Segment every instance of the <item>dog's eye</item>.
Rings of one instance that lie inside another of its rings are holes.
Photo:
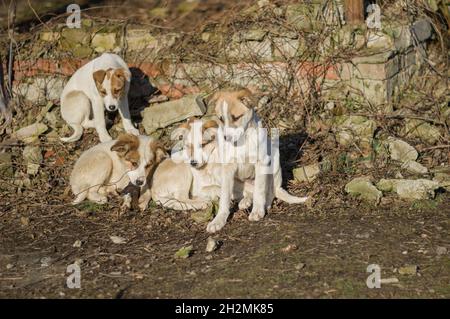
[[[179,135],[178,138],[178,140],[181,140],[179,141],[183,140],[183,135]]]
[[[104,96],[107,94],[106,90],[100,90],[100,94]]]
[[[139,166],[138,163],[139,162],[134,161],[130,161],[131,164],[133,168],[137,168]]]
[[[242,115],[237,116],[231,115],[232,120],[235,121],[239,120],[242,116]]]
[[[114,89],[113,92],[114,95],[118,95],[119,94],[121,90],[119,89]]]
[[[219,119],[222,123],[223,121],[223,116],[221,116],[223,115],[219,116]]]

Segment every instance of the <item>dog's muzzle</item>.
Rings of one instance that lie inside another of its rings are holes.
[[[145,178],[142,177],[141,179],[141,177],[137,179],[136,180],[134,184],[137,186],[143,186],[145,182]]]

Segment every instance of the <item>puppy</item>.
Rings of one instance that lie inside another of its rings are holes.
[[[265,150],[270,146],[263,144],[272,141],[260,140],[257,129],[262,129],[262,123],[251,106],[256,104],[251,93],[248,89],[216,92],[210,99],[208,103],[213,103],[215,112],[221,123],[220,127],[223,131],[223,141],[230,151],[227,158],[221,166],[221,188],[218,214],[208,226],[206,231],[214,233],[224,226],[229,215],[230,201],[236,175],[239,179],[254,178],[253,205],[249,218],[250,221],[257,221],[263,218],[266,210],[271,204],[274,197],[278,198],[288,203],[304,203],[308,197],[297,197],[291,195],[281,187],[282,183],[282,176],[278,148],[272,149],[271,159],[265,154],[260,154],[260,149]],[[253,157],[245,153],[241,157],[242,145],[245,151],[257,150]],[[270,165],[270,172],[267,170]]]
[[[171,158],[165,160],[157,167],[153,176],[152,189],[152,197],[154,201],[166,207],[178,210],[193,210],[204,209],[213,201],[218,199],[220,194],[220,166],[217,162],[218,158],[215,135],[218,124],[214,121],[198,121],[191,119],[174,130],[171,137],[178,142]],[[233,191],[232,198],[240,201],[239,205],[242,210],[250,206],[244,203],[251,203],[251,197],[253,185],[236,181]]]
[[[70,184],[73,192],[76,197],[72,204],[77,204],[87,198],[92,201],[98,203],[107,203],[107,194],[112,194],[116,195],[130,183],[141,188],[141,195],[139,199],[139,206],[142,210],[146,208],[148,203],[151,198],[151,191],[147,184],[147,179],[148,175],[154,168],[165,156],[165,150],[154,138],[146,136],[136,136],[129,134],[122,134],[117,140],[101,143],[85,151],[76,162],[70,177]]]
[[[70,137],[60,139],[64,142],[73,142],[79,140],[83,132],[83,128],[95,128],[99,136],[100,142],[106,142],[112,139],[106,129],[104,109],[110,112],[114,112],[118,109],[121,117],[125,131],[135,135],[139,135],[139,131],[132,125],[129,109],[127,97],[130,85],[131,74],[126,63],[117,54],[104,53],[99,57],[91,61],[76,71],[65,86],[61,95],[61,113],[62,117],[70,126],[74,132]]]

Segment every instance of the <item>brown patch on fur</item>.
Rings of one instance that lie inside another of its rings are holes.
[[[122,97],[124,93],[127,80],[129,80],[129,75],[127,71],[122,68],[120,68],[113,71],[111,78],[111,89],[112,95],[116,98]]]
[[[244,88],[239,90],[229,91],[220,91],[215,93],[211,99],[211,102],[215,104],[215,113],[219,116],[226,116],[223,114],[221,114],[220,104],[224,101],[226,101],[228,105],[228,110],[231,122],[234,122],[240,119],[249,109],[253,108],[256,104],[253,94],[248,88]]]
[[[98,70],[93,73],[93,77],[96,87],[98,91],[101,96],[105,96],[106,95],[106,91],[105,90],[102,86],[102,84],[106,75],[106,71],[104,70]]]
[[[129,162],[134,166],[139,165],[140,155],[138,151],[139,145],[139,138],[131,134],[121,134],[115,144],[111,147],[111,151],[117,152],[118,156],[123,159]]]

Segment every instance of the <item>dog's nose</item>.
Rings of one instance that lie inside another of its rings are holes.
[[[194,160],[191,160],[190,163],[191,166],[197,166],[198,162]]]
[[[135,183],[136,183],[137,186],[142,186],[144,183],[144,181],[139,179],[137,179]]]
[[[109,105],[108,108],[108,110],[113,111],[117,110],[116,109],[116,106],[114,105]]]

